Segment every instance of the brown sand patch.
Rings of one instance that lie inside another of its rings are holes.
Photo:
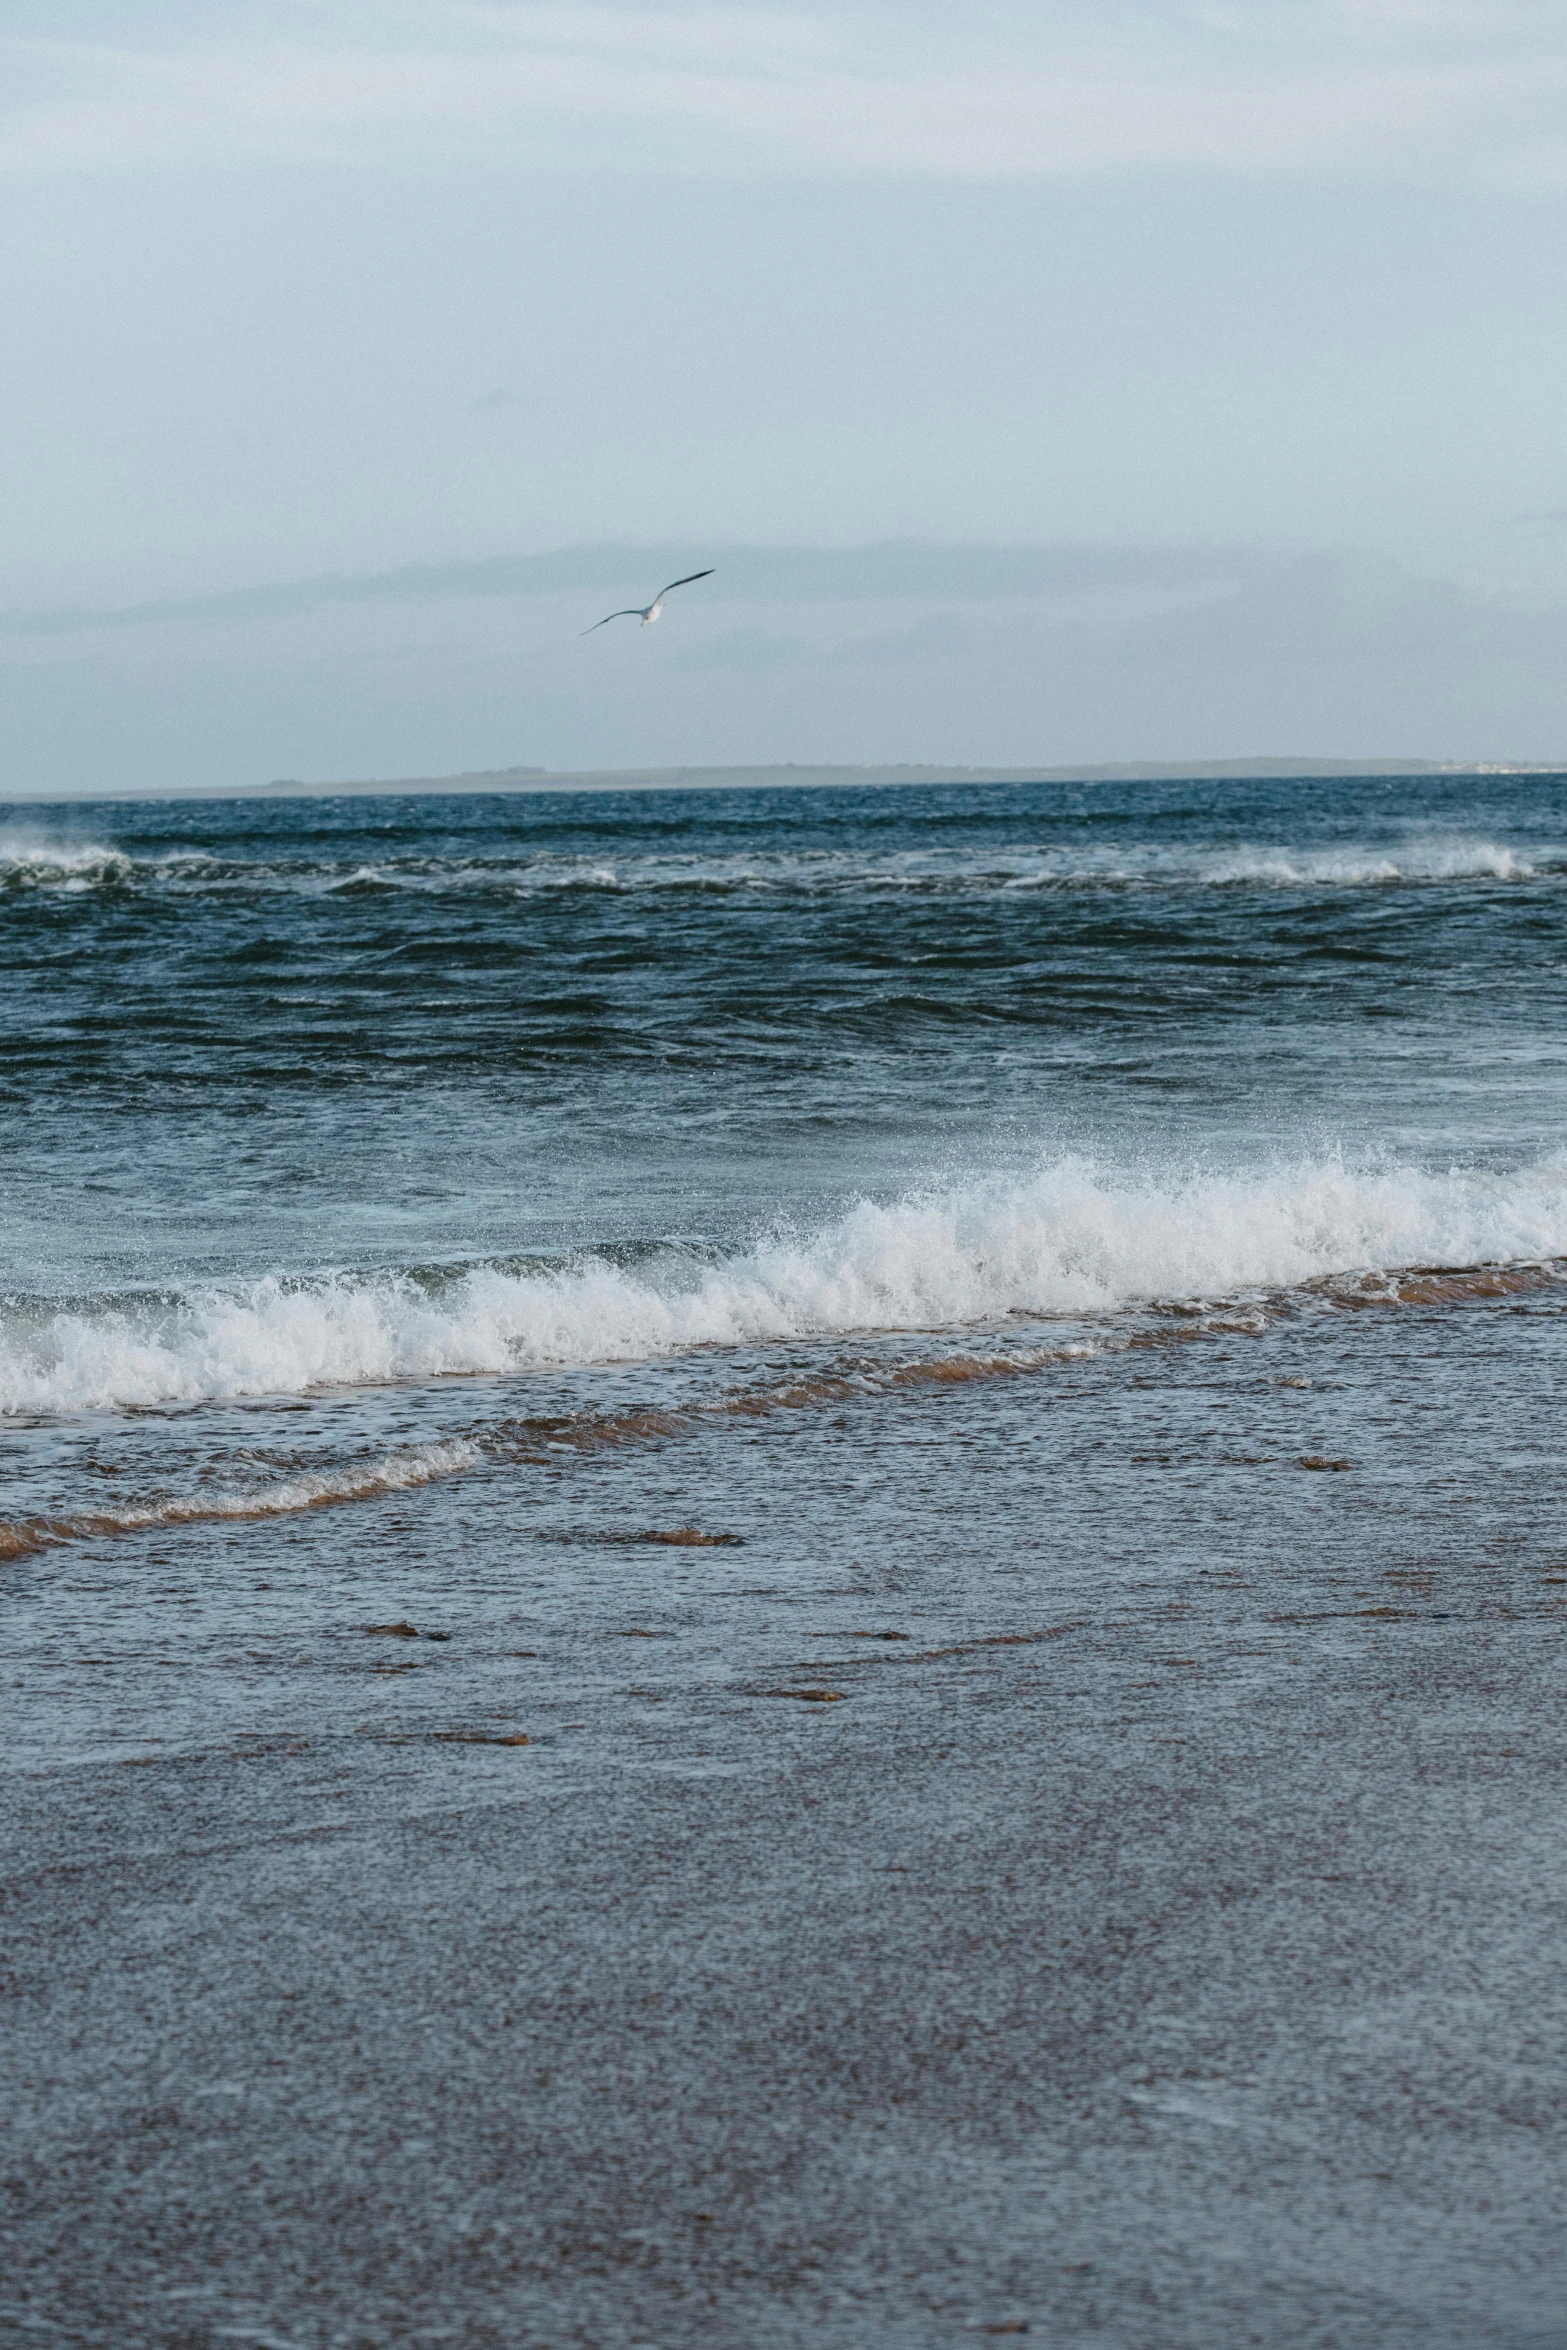
[[[435,1742],[472,1744],[505,1747],[527,1747],[531,1742],[529,1735],[520,1733],[497,1733],[478,1730],[452,1730],[430,1733]]]

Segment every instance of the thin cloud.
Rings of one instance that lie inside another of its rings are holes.
[[[1057,179],[1162,168],[1461,179],[1524,186],[1567,181],[1567,3],[1479,7],[1452,0],[1248,0],[1248,4],[1077,7],[979,11],[963,35],[921,17],[860,8],[455,6],[430,3],[370,13],[350,6],[310,12],[308,34],[155,47],[13,38],[0,46],[13,96],[0,112],[0,168],[15,174],[256,162],[389,166],[462,156],[515,165]]]
[[[754,675],[809,666],[816,657],[812,643],[803,637],[779,634],[756,625],[718,632],[673,656],[672,666],[681,671],[732,671]]]
[[[971,631],[960,615],[946,612],[927,615],[905,628],[856,638],[835,649],[828,657],[832,666],[902,667],[954,660],[967,651]]]
[[[222,627],[291,618],[333,606],[425,604],[451,598],[501,598],[588,592],[628,593],[652,575],[669,576],[711,564],[717,571],[713,592],[719,600],[748,602],[979,601],[1180,592],[1225,587],[1268,570],[1276,559],[1252,549],[941,545],[909,540],[849,548],[606,544],[441,564],[418,564],[370,574],[335,574],[113,608],[53,607],[0,611],[0,637],[43,637],[179,623]]]
[[[969,648],[972,634],[960,615],[945,612],[926,615],[905,628],[858,636],[837,644],[823,645],[797,635],[781,635],[756,624],[719,632],[677,653],[670,665],[678,670],[728,670],[759,674],[806,667],[835,669],[859,667],[898,668],[959,659]]]

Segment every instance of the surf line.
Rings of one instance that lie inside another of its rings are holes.
[[[0,1564],[75,1541],[121,1537],[160,1528],[251,1521],[336,1507],[430,1484],[486,1463],[553,1470],[576,1458],[702,1433],[730,1422],[940,1388],[1029,1375],[1133,1348],[1221,1333],[1207,1317],[1160,1331],[1011,1354],[955,1354],[868,1370],[831,1371],[740,1388],[711,1401],[622,1413],[506,1419],[457,1443],[384,1458],[373,1464],[290,1479],[276,1486],[206,1495],[175,1496],[117,1511],[104,1509],[0,1522]],[[1263,1326],[1260,1320],[1227,1318],[1223,1329],[1249,1332]]]
[[[18,1559],[70,1541],[128,1535],[158,1528],[245,1521],[306,1512],[409,1490],[461,1472],[482,1457],[470,1443],[451,1443],[386,1457],[372,1464],[292,1478],[270,1488],[205,1495],[176,1496],[119,1510],[99,1510],[0,1522],[0,1562]]]
[[[129,1507],[0,1521],[0,1564],[80,1540],[122,1537],[158,1528],[252,1521],[325,1509],[416,1489],[486,1464],[547,1469],[563,1467],[566,1461],[702,1433],[735,1421],[1021,1377],[1194,1341],[1257,1336],[1312,1309],[1333,1312],[1482,1305],[1558,1287],[1567,1275],[1567,1260],[1461,1268],[1415,1267],[1396,1273],[1325,1276],[1249,1305],[1154,1305],[1155,1324],[1054,1347],[945,1354],[899,1363],[808,1373],[780,1382],[755,1382],[708,1401],[627,1412],[505,1419],[459,1440],[248,1490],[179,1496]]]

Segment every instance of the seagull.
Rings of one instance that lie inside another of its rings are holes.
[[[613,612],[587,630],[579,633],[583,635],[590,633],[617,617],[638,617],[643,627],[659,620],[664,599],[674,588],[711,575],[713,567],[694,574],[686,575],[662,588],[647,608],[632,607]]]

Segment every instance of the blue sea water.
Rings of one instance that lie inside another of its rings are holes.
[[[1400,1299],[1437,1323],[1494,1292],[1553,1315],[1567,1246],[1567,837],[1559,776],[146,801],[14,809],[0,823],[0,1431],[5,1549],[29,1569],[148,1534],[233,1544],[240,1523],[343,1503],[343,1519],[474,1469],[512,1481],[519,1512],[577,1455],[654,1444],[670,1425],[737,1430],[787,1403],[798,1430],[857,1395],[870,1452],[932,1381],[1046,1397],[1061,1364],[1140,1380],[1170,1333],[1325,1329],[1355,1301]]]

